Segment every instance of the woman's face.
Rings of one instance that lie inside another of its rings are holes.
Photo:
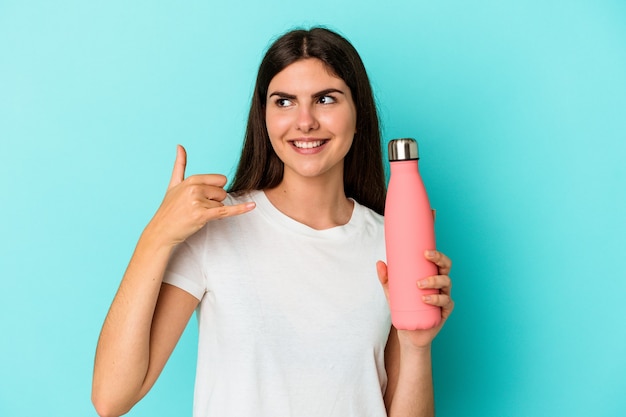
[[[310,58],[298,61],[288,66],[276,75],[269,83],[266,106],[266,124],[271,143],[276,153],[285,165],[284,181],[292,176],[309,177],[331,177],[338,174],[343,179],[343,160],[350,148],[356,131],[356,108],[349,88],[342,79],[332,74],[319,59]]]

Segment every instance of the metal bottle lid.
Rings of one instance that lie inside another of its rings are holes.
[[[411,138],[400,138],[391,140],[388,145],[388,153],[389,161],[415,160],[419,159],[418,148],[417,142]]]

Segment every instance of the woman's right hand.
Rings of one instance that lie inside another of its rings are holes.
[[[174,246],[201,229],[205,224],[212,220],[242,214],[254,209],[255,203],[249,202],[227,207],[222,203],[227,194],[224,188],[227,180],[225,176],[217,174],[194,175],[185,179],[186,159],[186,152],[182,145],[178,145],[176,159],[170,182],[164,200],[144,232],[162,244]]]

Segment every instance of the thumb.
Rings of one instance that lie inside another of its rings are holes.
[[[186,164],[186,160],[187,158],[185,148],[181,145],[177,145],[177,153],[175,162],[170,182],[168,188],[169,189],[181,183],[184,179]]]
[[[387,269],[387,266],[383,261],[379,261],[376,263],[376,267],[379,280],[382,286],[387,299],[389,301],[388,275]]]

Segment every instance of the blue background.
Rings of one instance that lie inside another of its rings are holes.
[[[437,416],[626,416],[626,270],[623,253],[626,246],[626,1],[377,1],[363,0],[303,2],[268,0],[261,2],[157,1],[0,1],[0,7],[0,416],[95,416],[90,401],[92,361],[100,327],[140,232],[157,208],[168,182],[178,142],[186,145],[189,155],[188,173],[218,172],[232,175],[239,151],[256,68],[272,37],[294,26],[324,24],[341,32],[358,48],[368,69],[380,108],[385,139],[413,135],[421,141],[421,169],[437,211],[438,247],[452,258],[456,311],[433,345]],[[132,416],[182,416],[191,414],[197,327],[193,319],[154,390],[131,412]]]

